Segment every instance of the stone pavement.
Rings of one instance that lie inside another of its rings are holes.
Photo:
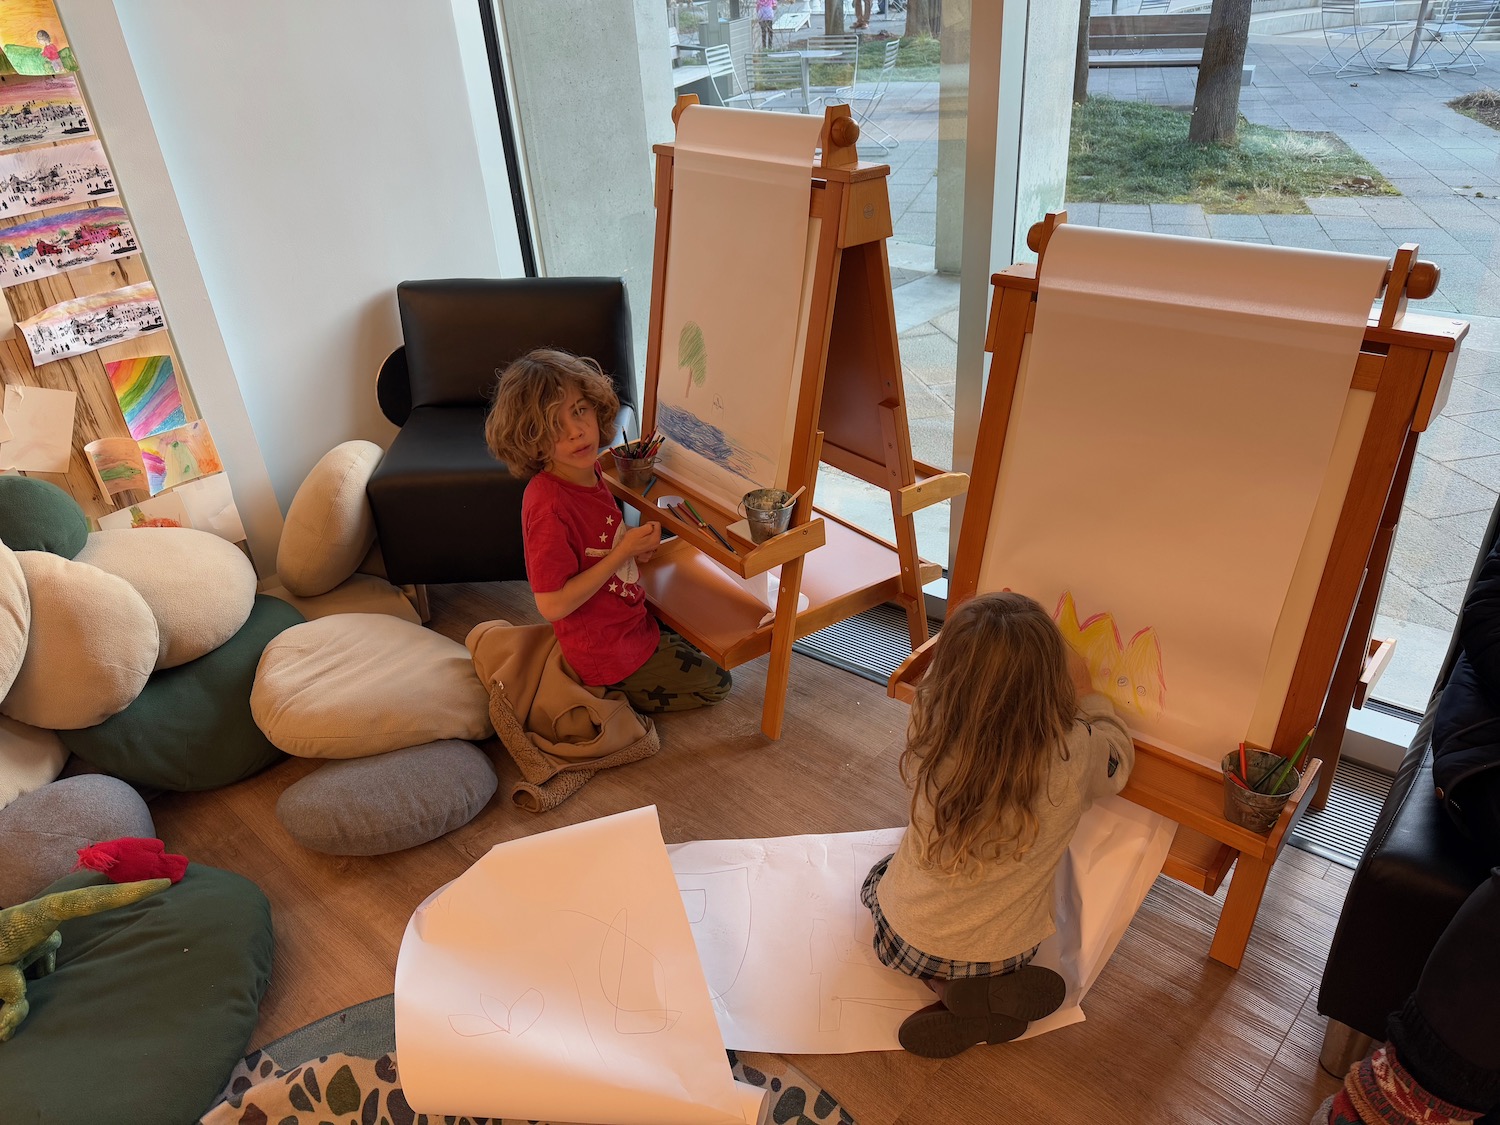
[[[1334,133],[1366,157],[1403,193],[1395,197],[1309,199],[1309,215],[1208,215],[1195,205],[1067,204],[1070,221],[1127,229],[1384,255],[1411,240],[1443,270],[1438,294],[1418,306],[1424,312],[1456,315],[1472,322],[1447,407],[1422,438],[1377,623],[1376,635],[1397,637],[1397,655],[1376,694],[1421,711],[1446,648],[1477,545],[1500,485],[1500,134],[1446,107],[1460,93],[1500,84],[1500,43],[1482,47],[1492,61],[1475,76],[1446,72],[1433,77],[1388,72],[1345,78],[1306,76],[1306,68],[1323,52],[1320,35],[1253,36],[1246,60],[1256,65],[1254,85],[1244,90],[1240,110],[1251,122],[1300,131]],[[890,248],[913,443],[919,459],[945,466],[949,461],[957,345],[956,280],[932,272],[936,225],[937,83],[893,83],[877,118],[902,140],[896,150],[868,155],[889,162],[895,235]],[[1089,93],[1190,108],[1196,74],[1191,68],[1093,71]],[[919,532],[927,558],[945,557],[947,505],[919,516]],[[858,486],[834,478],[820,486],[820,501],[839,508],[858,504]]]

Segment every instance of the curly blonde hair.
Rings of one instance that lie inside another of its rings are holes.
[[[505,464],[514,477],[531,478],[546,467],[562,424],[558,412],[574,388],[593,406],[601,441],[612,435],[621,404],[613,386],[596,361],[556,349],[536,349],[513,361],[501,374],[485,424],[486,442],[493,456]]]
[[[1068,669],[1065,644],[1054,622],[1034,600],[1007,591],[977,596],[959,607],[944,624],[931,663],[916,692],[906,746],[900,760],[901,777],[914,785],[913,814],[922,795],[932,808],[932,827],[919,842],[919,863],[955,875],[971,861],[995,858],[1008,848],[1018,858],[1033,844],[1039,827],[1034,804],[1043,795],[1054,759],[1067,757],[1065,740],[1076,714],[1076,691]]]

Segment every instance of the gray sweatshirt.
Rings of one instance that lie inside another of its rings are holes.
[[[1084,811],[1099,797],[1116,794],[1123,788],[1134,764],[1134,744],[1106,695],[1092,693],[1079,698],[1079,715],[1066,739],[1068,757],[1056,756],[1044,788],[1034,802],[1039,831],[1029,849],[1017,860],[1005,844],[999,857],[971,862],[955,876],[920,866],[917,830],[930,831],[933,810],[925,798],[918,797],[912,822],[877,889],[878,904],[890,926],[905,942],[924,953],[957,961],[1001,961],[1029,950],[1056,931],[1051,914],[1054,874]]]

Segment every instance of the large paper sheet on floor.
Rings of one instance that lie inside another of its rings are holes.
[[[980,590],[1015,589],[1064,614],[1070,592],[1079,635],[1071,637],[1138,737],[1213,764],[1245,737],[1259,695],[1275,630],[1327,468],[1368,315],[1386,266],[1384,259],[1063,226],[1052,235],[1042,268],[1035,327],[1011,412],[980,579]]]
[[[417,1113],[589,1123],[593,1125],[746,1125],[757,1121],[765,1092],[733,1081],[653,808],[648,807],[500,844],[416,910],[403,937],[395,979],[395,1029],[405,1095]]]
[[[934,1001],[926,985],[880,965],[872,949],[873,925],[859,892],[869,868],[894,850],[903,828],[858,833],[689,843],[668,847],[726,1045],[732,1049],[786,1053],[833,1053],[899,1049],[896,1031],[906,1015]],[[1042,944],[1036,962],[1060,971],[1069,987],[1063,1008],[1028,1029],[1028,1037],[1083,1020],[1080,1002],[1105,965],[1164,862],[1176,826],[1164,818],[1116,797],[1088,809],[1058,871],[1053,908],[1059,932]]]
[[[656,403],[656,431],[666,435],[658,465],[689,480],[731,510],[749,489],[786,485],[809,311],[811,265],[820,223],[809,219],[810,178],[822,117],[691,106],[681,115],[676,133],[671,225],[660,325],[661,343]]]

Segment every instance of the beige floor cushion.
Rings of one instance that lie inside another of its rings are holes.
[[[349,613],[380,613],[420,625],[420,618],[410,600],[397,588],[384,579],[363,573],[355,573],[328,593],[310,598],[299,598],[280,585],[270,587],[263,592],[278,598],[297,608],[308,621],[336,614]]]
[[[253,566],[240,548],[209,532],[179,527],[147,528],[95,531],[75,559],[126,580],[142,596],[157,622],[160,637],[156,669],[174,668],[209,653],[233,637],[244,624],[253,606],[257,580]]]
[[[251,695],[251,715],[271,743],[288,754],[316,758],[357,758],[449,738],[476,740],[492,735],[486,695],[465,646],[417,625],[381,614],[337,614],[292,627],[271,640],[262,655]]]
[[[43,551],[26,551],[16,553],[27,583],[31,606],[31,624],[26,654],[18,675],[0,706],[1,713],[34,726],[57,730],[90,727],[126,708],[141,691],[153,671],[159,650],[159,631],[150,607],[129,582],[95,567]]]
[[[26,650],[31,614],[28,588],[16,553],[0,541],[0,699],[5,696],[20,669]]]
[[[0,809],[20,797],[56,779],[61,772],[68,756],[68,751],[55,731],[38,728],[0,716]]]
[[[375,528],[365,489],[384,452],[372,442],[357,440],[343,443],[322,457],[299,487],[288,512],[278,548],[277,567],[281,583],[295,596],[311,597],[327,593],[354,573],[365,559],[375,540]]]

